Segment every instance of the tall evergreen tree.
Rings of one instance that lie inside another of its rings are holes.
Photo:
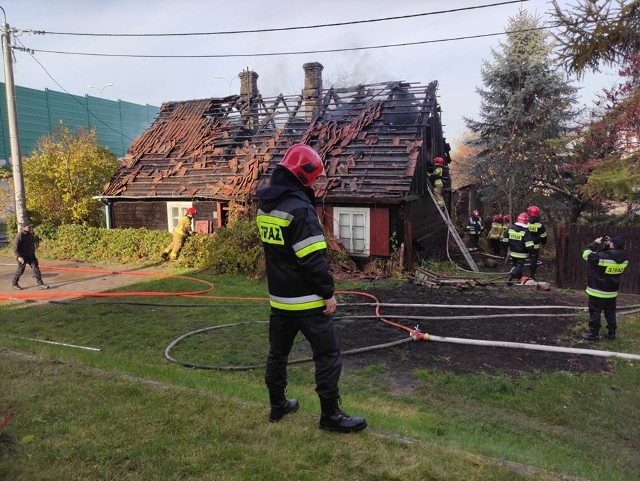
[[[465,119],[468,128],[478,135],[482,148],[472,172],[478,182],[482,199],[496,203],[505,212],[515,214],[533,200],[546,207],[560,207],[560,203],[553,204],[549,196],[558,196],[562,202],[573,196],[559,173],[555,139],[560,138],[574,117],[572,106],[576,100],[576,90],[563,75],[555,71],[552,59],[552,46],[547,41],[547,32],[542,29],[540,19],[523,10],[509,21],[506,43],[500,43],[501,50],[492,50],[494,63],[484,62],[481,70],[484,87],[477,90],[481,97],[480,120]]]

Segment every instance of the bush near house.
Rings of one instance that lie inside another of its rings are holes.
[[[111,229],[73,225],[64,225],[54,229],[42,229],[36,226],[36,233],[40,239],[38,253],[41,258],[65,259],[110,264],[130,264],[160,261],[160,254],[171,241],[171,234],[164,231],[152,231],[144,228],[132,229]],[[262,256],[262,250],[254,223],[246,222],[239,222],[228,228],[221,228],[213,234],[197,234],[188,238],[175,265],[184,268],[209,270],[216,274],[224,275],[228,274],[233,275],[240,274],[252,277],[260,276],[264,271]]]

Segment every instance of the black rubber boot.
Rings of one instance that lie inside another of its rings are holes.
[[[270,393],[270,406],[271,408],[269,416],[269,422],[275,422],[280,421],[285,415],[296,412],[299,408],[299,402],[295,399],[286,399],[284,393],[280,394],[276,394]]]
[[[616,331],[614,330],[610,330],[605,334],[605,338],[609,340],[615,340],[616,336]]]
[[[363,417],[354,416],[350,416],[340,410],[338,406],[339,402],[339,398],[333,398],[331,399],[320,399],[322,412],[319,423],[320,429],[324,429],[329,431],[345,433],[358,432],[368,427],[366,421]]]
[[[600,338],[599,334],[596,332],[588,331],[581,334],[581,338],[585,340],[594,341],[598,341]]]

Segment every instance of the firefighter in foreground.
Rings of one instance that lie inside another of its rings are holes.
[[[277,165],[271,177],[269,186],[257,191],[258,204],[257,223],[265,254],[268,286],[271,309],[269,328],[269,352],[266,364],[265,381],[269,394],[270,408],[269,421],[276,422],[299,409],[297,399],[286,399],[285,392],[287,385],[287,362],[296,334],[301,331],[311,345],[315,367],[316,390],[321,404],[320,428],[344,433],[362,431],[368,425],[363,417],[350,416],[339,409],[340,400],[338,386],[342,365],[342,358],[334,327],[332,315],[337,307],[333,278],[329,271],[325,240],[317,212],[314,192],[311,187],[320,176],[324,177],[323,163],[316,151],[305,144],[296,144],[288,149],[281,163]]]
[[[509,248],[509,255],[512,261],[513,266],[508,277],[507,282],[516,281],[520,281],[522,277],[525,262],[534,248],[534,243],[530,232],[528,228],[528,216],[525,212],[519,214],[514,224],[512,224],[506,233],[505,240],[508,244]]]
[[[529,230],[531,233],[534,244],[534,248],[530,256],[530,278],[535,280],[535,277],[537,269],[541,246],[547,245],[547,234],[545,226],[540,220],[540,211],[539,207],[535,205],[532,205],[527,208],[527,212],[529,219]]]
[[[589,331],[581,334],[582,339],[593,341],[600,340],[601,317],[602,311],[607,324],[606,338],[612,340],[616,338],[616,308],[618,291],[622,274],[629,262],[624,251],[625,241],[622,236],[603,236],[596,239],[584,249],[582,256],[589,264],[589,272],[586,292],[588,296],[589,322]]]
[[[162,260],[176,260],[179,253],[187,237],[193,233],[192,226],[192,218],[197,212],[195,208],[192,207],[187,209],[185,216],[181,218],[173,232],[172,241],[165,249],[162,255]]]

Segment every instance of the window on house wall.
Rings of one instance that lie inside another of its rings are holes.
[[[370,236],[369,232],[370,212],[368,208],[356,208],[336,207],[334,210],[334,225],[333,232],[335,236],[339,238],[347,251],[354,256],[370,256]]]
[[[173,232],[174,229],[177,225],[180,219],[186,214],[186,210],[192,206],[192,202],[167,202],[167,210],[168,228],[169,232]]]

